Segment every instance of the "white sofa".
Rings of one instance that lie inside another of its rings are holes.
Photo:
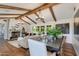
[[[25,36],[27,37],[18,37],[18,42],[19,46],[24,48],[28,48],[28,40],[29,36]]]
[[[18,42],[19,46],[24,48],[28,48],[28,39],[31,39],[29,38],[34,39],[36,39],[40,36],[36,35],[33,35],[35,36],[28,36],[22,37],[18,37]]]

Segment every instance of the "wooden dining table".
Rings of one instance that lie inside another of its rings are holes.
[[[63,39],[59,39],[48,41],[48,39],[44,39],[40,38],[42,39],[38,38],[40,39],[32,39],[46,44],[46,46],[53,47],[54,48],[58,48],[58,50],[61,44],[62,40]]]

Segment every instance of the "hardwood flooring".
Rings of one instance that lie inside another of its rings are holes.
[[[63,47],[63,56],[76,56],[75,50],[74,49],[72,45],[73,44],[65,43]]]
[[[6,42],[2,42],[4,43],[0,44],[0,55],[3,56],[24,56],[28,55],[26,50],[22,48],[17,48],[13,46]]]
[[[1,42],[0,45],[0,56],[29,56],[29,51],[25,49],[21,48],[17,48],[13,46],[6,42]],[[67,43],[65,43],[63,47],[63,56],[75,56],[76,55],[72,45]]]

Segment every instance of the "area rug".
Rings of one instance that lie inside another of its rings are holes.
[[[16,40],[12,41],[8,41],[9,44],[17,48],[20,48],[19,44],[18,46],[18,41]]]

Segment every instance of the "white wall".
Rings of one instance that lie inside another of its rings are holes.
[[[74,36],[72,37],[74,37],[72,41],[73,42],[73,46],[77,55],[79,56],[79,34],[74,34]],[[74,18],[74,22],[79,24],[79,16],[78,18]]]
[[[24,23],[22,25],[25,29],[26,32],[31,32],[30,27],[31,26],[27,24],[21,20],[16,20],[12,18],[13,19],[0,19],[0,23],[3,24],[4,24],[3,30],[1,30],[4,34],[4,39],[10,39],[11,35],[12,30],[11,32],[10,29],[12,29],[12,26],[14,26],[19,22]],[[21,27],[18,28],[21,29]],[[4,21],[5,20],[7,21]]]
[[[3,24],[4,24],[3,30],[1,30],[4,34],[4,39],[7,39],[9,37],[7,36],[8,34],[7,28],[8,30],[7,25],[7,20],[9,19],[0,19],[0,23]],[[4,22],[4,20],[5,20],[5,21]]]
[[[19,20],[14,19],[10,19],[9,23],[9,34],[8,39],[10,39],[11,35],[12,30],[11,32],[10,29],[12,29],[12,27],[19,23],[22,23],[22,25],[21,25],[16,29],[21,30],[22,26],[24,27],[26,32],[29,32],[29,27],[31,26],[19,19]]]

